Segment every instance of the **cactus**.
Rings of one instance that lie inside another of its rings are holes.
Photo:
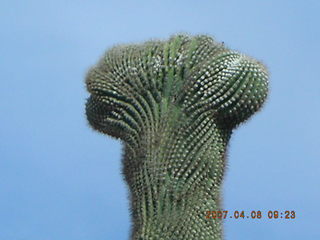
[[[123,163],[123,173],[130,190],[131,214],[133,223],[131,233],[131,240],[217,240],[223,238],[222,219],[205,219],[205,211],[213,211],[221,209],[221,196],[220,191],[226,164],[226,150],[232,131],[240,124],[261,108],[267,96],[268,88],[268,76],[266,68],[259,62],[238,52],[230,50],[207,35],[190,36],[185,34],[171,36],[168,41],[152,40],[142,44],[120,45],[109,49],[98,64],[90,69],[86,77],[87,89],[91,94],[86,103],[86,116],[92,128],[122,141],[124,145]]]

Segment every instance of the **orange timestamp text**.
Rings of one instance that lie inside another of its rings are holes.
[[[258,219],[264,218],[273,219],[295,219],[296,215],[295,211],[291,210],[280,211],[276,210],[270,210],[265,212],[258,210],[246,211],[242,210],[238,211],[238,210],[233,211],[221,210],[218,210],[214,211],[206,211],[205,216],[206,219]]]

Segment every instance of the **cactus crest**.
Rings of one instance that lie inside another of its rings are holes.
[[[222,240],[222,228],[220,219],[205,219],[205,211],[220,210],[220,190],[226,163],[225,152],[233,129],[246,120],[262,107],[268,92],[268,74],[266,68],[259,62],[238,52],[230,50],[207,35],[192,36],[184,35],[174,35],[167,41],[148,41],[142,44],[122,45],[110,48],[96,66],[89,70],[86,79],[87,89],[91,94],[86,103],[86,115],[91,126],[101,132],[120,139],[124,144],[123,173],[130,190],[132,219],[133,223],[131,240],[195,240]]]

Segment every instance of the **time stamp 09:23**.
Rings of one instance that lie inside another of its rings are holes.
[[[295,219],[296,215],[295,211],[289,210],[282,211],[274,210],[275,211],[270,210],[266,212],[251,210],[253,211],[234,211],[219,210],[215,211],[206,211],[205,219],[229,219],[227,218],[235,219],[259,219],[263,218],[274,219]]]

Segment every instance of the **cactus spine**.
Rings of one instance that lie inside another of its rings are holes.
[[[230,50],[210,37],[203,35],[196,36],[174,35],[167,41],[149,41],[142,44],[117,46],[110,49],[95,67],[90,69],[86,78],[87,89],[91,94],[86,103],[86,113],[88,121],[94,129],[119,139],[124,143],[123,173],[130,190],[132,222],[131,240],[215,240],[222,239],[222,225],[220,219],[205,219],[205,212],[220,209],[220,190],[226,163],[225,152],[233,129],[246,120],[255,112],[259,110],[267,96],[268,88],[268,76],[265,67],[257,61],[235,51]]]

